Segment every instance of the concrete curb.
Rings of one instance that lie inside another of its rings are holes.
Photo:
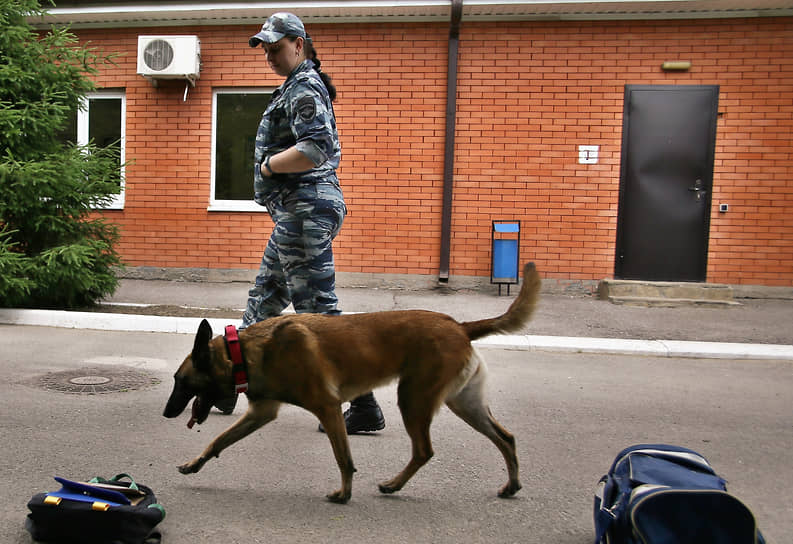
[[[665,340],[646,340],[551,336],[527,336],[495,336],[474,342],[478,347],[503,349],[571,353],[610,354],[678,358],[735,359],[762,360],[782,360],[793,361],[793,345],[706,342]]]
[[[614,354],[682,358],[743,359],[763,360],[784,360],[793,361],[793,345],[705,342],[666,340],[650,340],[528,335],[499,335],[476,341],[474,345],[483,348],[570,353]],[[113,331],[194,334],[202,318],[136,315],[110,313],[40,310],[0,309],[0,324],[57,327]],[[207,319],[215,331],[220,331],[233,320],[211,318]]]

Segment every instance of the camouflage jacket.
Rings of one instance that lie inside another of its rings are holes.
[[[326,88],[310,60],[306,60],[299,65],[273,94],[259,125],[256,138],[254,157],[254,200],[261,205],[281,207],[283,200],[306,184],[329,183],[338,185],[335,171],[339,164],[341,152],[332,105]],[[267,156],[275,154],[294,145],[316,164],[314,168],[305,172],[290,174],[276,174],[269,178],[261,176],[260,165]]]

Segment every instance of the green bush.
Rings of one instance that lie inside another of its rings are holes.
[[[99,147],[91,143],[81,146],[64,142],[58,135],[89,92],[96,88],[89,76],[96,74],[98,65],[111,60],[80,44],[68,29],[56,28],[40,35],[26,22],[26,17],[45,13],[37,2],[32,0],[0,0],[0,176],[0,306],[66,308],[89,305],[115,291],[118,281],[113,271],[122,263],[114,248],[120,236],[117,227],[95,210],[109,203],[120,187],[119,146]]]

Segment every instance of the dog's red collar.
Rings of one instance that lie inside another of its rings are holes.
[[[233,364],[232,371],[235,382],[235,392],[238,394],[247,392],[248,388],[248,375],[245,361],[243,357],[238,334],[236,327],[232,325],[225,326],[225,338]]]

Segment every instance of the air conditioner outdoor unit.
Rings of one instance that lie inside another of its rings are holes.
[[[200,73],[200,42],[197,36],[138,36],[138,42],[137,73],[151,80],[156,85],[156,79],[187,79],[193,86]]]

